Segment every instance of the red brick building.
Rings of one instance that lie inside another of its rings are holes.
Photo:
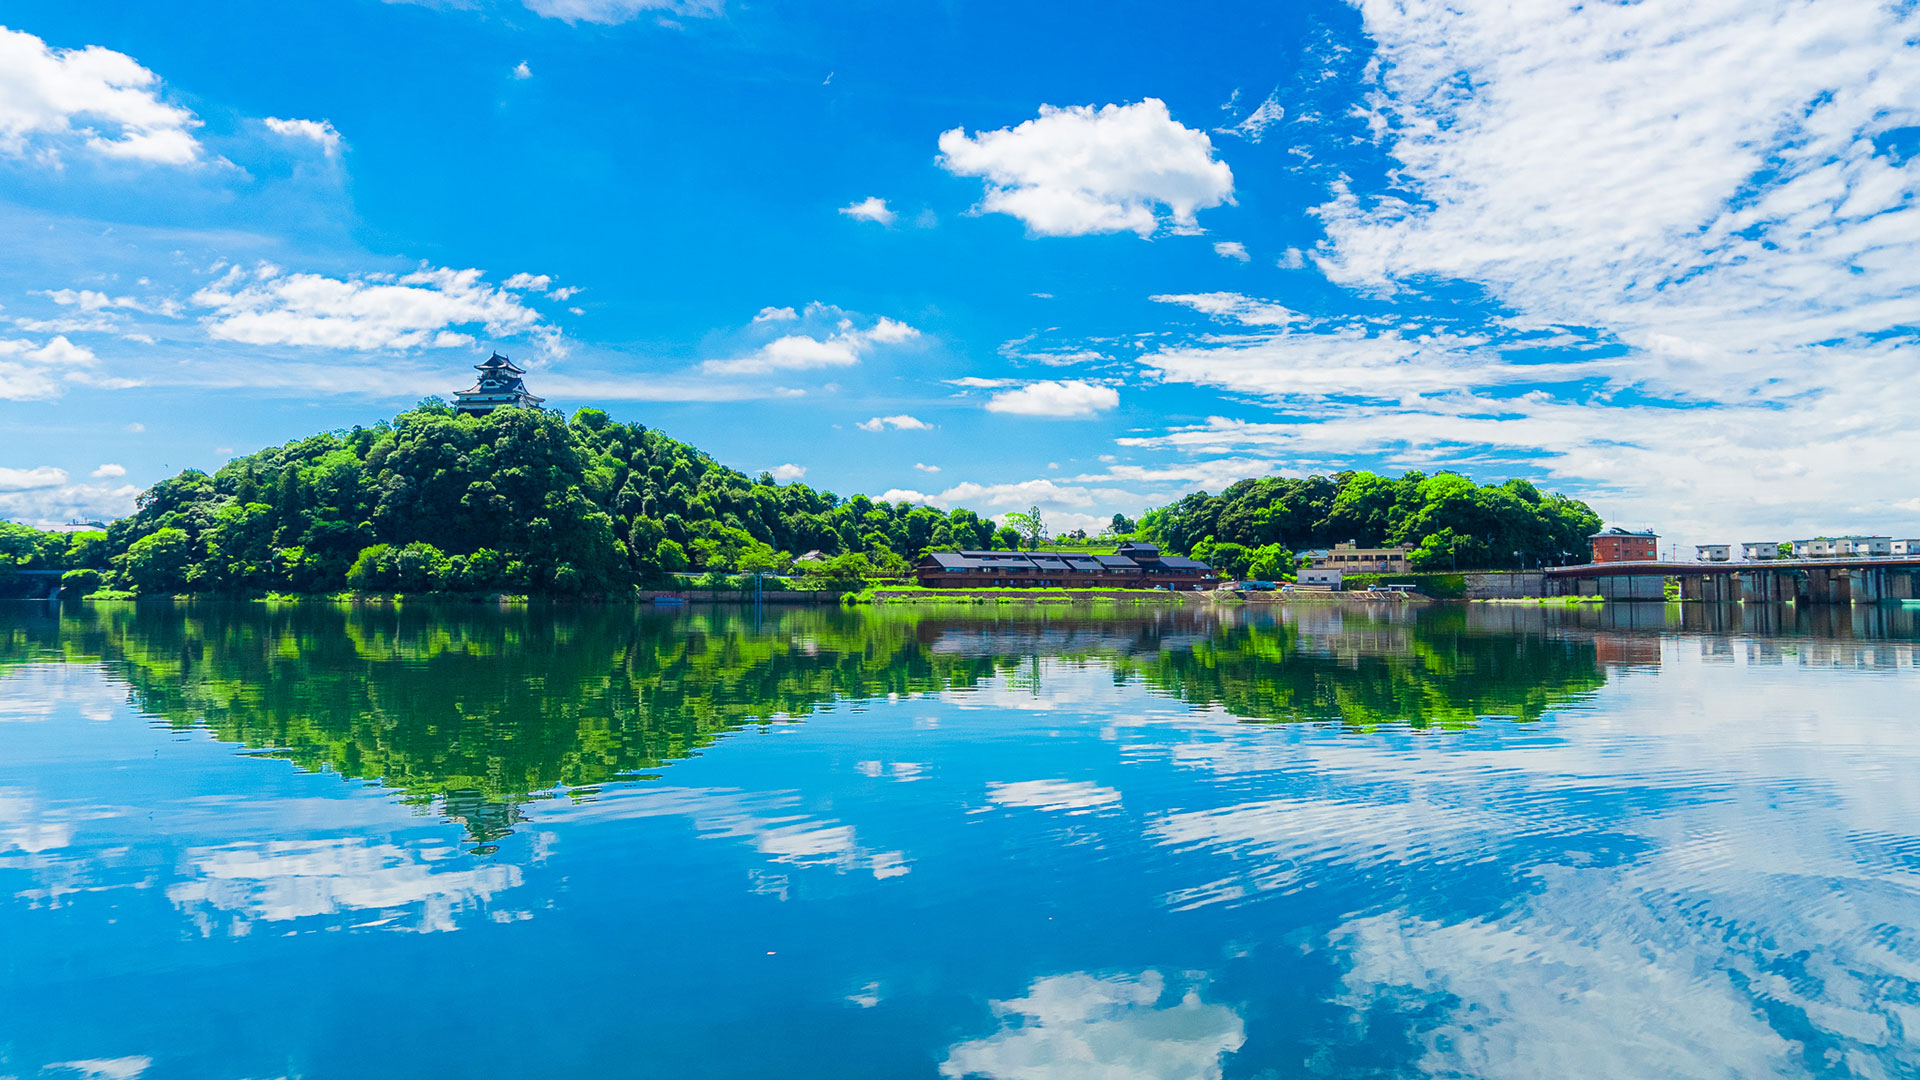
[[[1613,527],[1591,536],[1592,563],[1656,561],[1658,536],[1651,531],[1636,532]]]

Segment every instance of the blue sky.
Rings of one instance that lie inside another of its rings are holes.
[[[1055,527],[1089,524],[1252,474],[1454,468],[1485,479],[1521,475],[1590,500],[1607,519],[1689,541],[1777,538],[1838,530],[1920,535],[1914,362],[1920,73],[1911,11],[1849,0],[1649,0],[1633,5],[1422,3],[944,5],[522,0],[165,5],[12,1],[0,20],[0,514],[41,523],[122,513],[154,479],[318,430],[370,423],[428,394],[452,392],[490,347],[513,355],[553,406],[595,405],[697,444],[731,465],[824,487],[1002,512],[1038,503]]]

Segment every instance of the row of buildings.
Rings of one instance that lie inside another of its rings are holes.
[[[1804,540],[1747,542],[1737,546],[1742,561],[1761,561],[1795,559],[1920,556],[1920,539],[1900,539],[1887,536],[1853,536],[1820,537]],[[1633,531],[1614,527],[1591,536],[1593,563],[1656,561],[1659,536],[1651,531]],[[1702,544],[1695,547],[1697,562],[1720,563],[1733,561],[1735,544]]]
[[[1181,591],[1208,589],[1219,585],[1219,578],[1208,564],[1188,558],[1162,554],[1155,544],[1127,542],[1119,545],[1114,555],[980,550],[925,554],[913,565],[918,584],[932,588],[980,588],[984,587],[1159,588]]]
[[[1750,542],[1739,545],[1742,559],[1748,561],[1775,560],[1785,558],[1825,558],[1895,556],[1920,556],[1920,539],[1898,539],[1886,536],[1842,536],[1838,537],[1821,537],[1803,540]],[[1696,546],[1696,560],[1704,562],[1726,562],[1732,559],[1732,545],[1706,544]]]
[[[926,554],[913,565],[916,578],[922,586],[934,588],[1002,587],[1161,588],[1183,591],[1218,587],[1220,578],[1208,564],[1194,559],[1162,554],[1155,544],[1130,542],[1119,544],[1113,556],[1065,552],[969,551]],[[1349,541],[1329,549],[1303,552],[1310,564],[1299,572],[1300,583],[1338,586],[1344,574],[1408,572],[1410,548],[1362,548]]]

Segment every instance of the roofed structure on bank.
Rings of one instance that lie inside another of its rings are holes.
[[[1156,588],[1187,590],[1206,588],[1218,583],[1218,576],[1204,562],[1177,556],[1162,556],[1155,544],[1123,543],[1112,556],[1072,552],[1032,552],[972,550],[948,553],[929,553],[917,561],[913,569],[921,586],[938,588],[1001,587]]]
[[[487,360],[474,366],[479,375],[473,387],[456,393],[455,410],[460,413],[483,415],[501,407],[519,407],[538,408],[545,400],[528,392],[522,379],[525,372],[504,355],[494,352]]]

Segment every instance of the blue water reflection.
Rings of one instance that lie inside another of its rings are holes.
[[[993,617],[818,613],[282,613],[242,608],[0,615],[0,1075],[131,1077],[546,1075],[1081,1078],[1320,1076],[1896,1076],[1920,1074],[1920,670],[1909,612],[1717,614],[1661,607],[1568,613],[1509,608]]]

